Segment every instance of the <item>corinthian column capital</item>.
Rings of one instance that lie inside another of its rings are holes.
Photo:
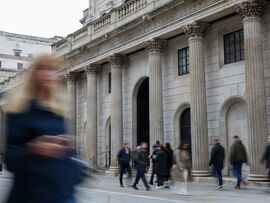
[[[115,54],[111,55],[108,59],[109,63],[112,65],[119,65],[123,64],[124,60],[124,56],[120,54]]]
[[[247,17],[251,17],[255,16],[260,17],[262,14],[266,4],[264,0],[244,0],[242,3],[238,4],[236,9],[239,14],[241,17],[243,19]]]
[[[203,22],[199,21],[196,21],[190,24],[185,25],[183,29],[184,29],[184,33],[186,34],[188,38],[195,37],[204,37],[205,35],[207,24]]]
[[[164,40],[160,39],[153,39],[149,40],[145,42],[144,41],[144,45],[149,55],[150,54],[161,53],[162,49],[164,45]]]
[[[68,83],[69,82],[74,82],[76,78],[76,73],[74,72],[67,72],[65,75],[65,77]]]
[[[87,75],[91,75],[96,74],[97,71],[100,67],[100,65],[96,64],[89,64],[91,65],[87,65],[83,68]]]

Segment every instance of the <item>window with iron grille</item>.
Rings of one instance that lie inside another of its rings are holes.
[[[23,68],[23,63],[17,63],[17,68],[18,70],[22,70]]]
[[[185,75],[185,74],[189,74],[190,67],[189,58],[189,47],[188,47],[178,50],[178,76]]]
[[[235,31],[224,35],[224,63],[227,64],[228,64],[244,60],[244,33],[242,28],[241,30]]]
[[[108,92],[110,95],[111,91],[111,71],[108,75]]]

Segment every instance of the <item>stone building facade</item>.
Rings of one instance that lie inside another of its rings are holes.
[[[151,144],[157,138],[163,143],[170,142],[175,149],[181,142],[190,142],[192,150],[193,175],[198,177],[210,175],[208,166],[209,152],[213,139],[219,137],[226,150],[226,167],[223,174],[230,175],[231,170],[228,158],[229,149],[234,135],[239,135],[248,150],[249,166],[244,169],[250,180],[265,180],[264,166],[259,163],[266,141],[267,134],[270,133],[270,9],[268,1],[258,0],[129,0],[98,18],[85,23],[83,27],[52,46],[56,55],[67,60],[67,67],[63,70],[67,80],[67,94],[72,102],[71,131],[76,134],[76,146],[78,151],[94,164],[102,167],[106,166],[107,150],[111,153],[109,172],[117,171],[116,154],[123,142],[129,142],[134,149],[142,140]]]

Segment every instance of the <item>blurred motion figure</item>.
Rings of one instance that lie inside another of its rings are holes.
[[[27,76],[24,80],[22,85],[16,89],[7,106],[7,143],[5,157],[8,170],[14,174],[14,182],[7,203],[74,203],[74,184],[78,182],[79,167],[70,158],[73,153],[72,144],[72,139],[66,135],[66,128],[64,122],[64,114],[63,105],[61,101],[60,92],[61,85],[58,72],[63,62],[49,55],[41,55],[28,70]]]

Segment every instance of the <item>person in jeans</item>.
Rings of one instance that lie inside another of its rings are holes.
[[[243,182],[242,173],[242,167],[243,163],[247,163],[247,156],[246,149],[241,140],[240,140],[238,135],[233,136],[234,142],[231,147],[230,158],[230,162],[233,167],[233,171],[234,175],[237,179],[237,183],[235,187],[235,189],[240,189],[240,187],[241,183],[246,184],[248,183],[244,181]]]
[[[147,148],[148,150],[148,144],[146,143],[141,143],[141,146],[139,150],[138,149],[135,155],[134,160],[136,164],[136,168],[137,172],[135,180],[133,185],[131,186],[136,190],[138,190],[137,185],[141,178],[145,186],[147,191],[151,190],[150,189],[149,185],[147,183],[146,178],[145,180],[146,167],[149,166],[149,160],[148,153]]]
[[[120,174],[119,179],[120,183],[120,187],[124,187],[123,182],[123,174],[127,171],[129,175],[129,178],[131,178],[131,169],[130,165],[131,155],[131,151],[128,143],[124,143],[124,144],[123,148],[119,150],[117,157],[119,162],[120,168]]]
[[[214,145],[211,152],[211,156],[209,164],[209,166],[213,166],[212,171],[213,169],[213,175],[218,178],[219,185],[218,189],[221,190],[223,190],[223,183],[222,174],[222,170],[224,166],[225,152],[224,148],[220,143],[219,139],[214,139]]]

